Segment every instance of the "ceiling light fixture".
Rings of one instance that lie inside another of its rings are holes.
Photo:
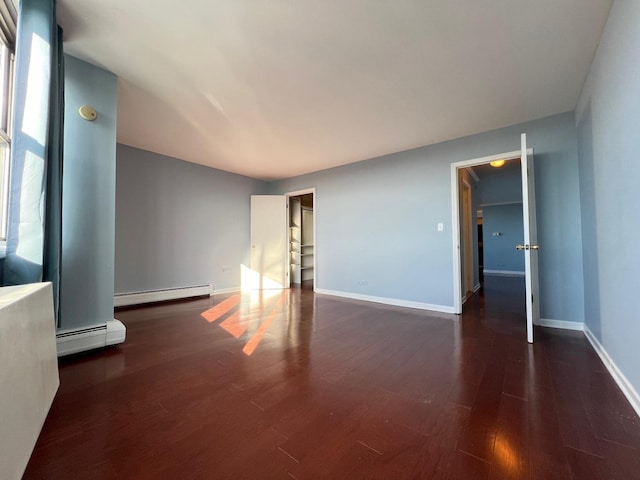
[[[505,163],[505,160],[503,159],[499,159],[501,160],[497,160],[490,162],[490,165],[493,167],[498,168],[502,167]]]

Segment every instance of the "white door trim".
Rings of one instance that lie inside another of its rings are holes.
[[[313,194],[313,252],[313,291],[316,292],[317,282],[317,261],[318,255],[317,236],[316,222],[317,224],[317,201],[316,188],[314,187],[298,190],[285,193],[287,208],[287,216],[289,216],[288,205],[289,207],[289,198],[307,194]],[[287,262],[290,262],[290,257],[289,253],[290,245],[290,238],[289,219],[287,222],[287,250],[288,248],[287,257]],[[289,270],[289,264],[285,267]],[[289,277],[289,283],[290,281],[290,275]]]
[[[465,168],[489,163],[492,161],[502,159],[521,159],[521,149],[509,152],[488,156],[457,162],[451,163],[451,168],[452,232],[453,279],[453,309],[455,314],[462,314],[461,258],[460,243],[460,209],[458,179],[458,169]],[[526,152],[533,154],[533,149],[529,148]]]

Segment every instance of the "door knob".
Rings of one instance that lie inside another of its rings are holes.
[[[521,244],[517,244],[516,247],[517,250],[539,250],[539,246],[537,245],[531,245],[527,244],[523,245]]]

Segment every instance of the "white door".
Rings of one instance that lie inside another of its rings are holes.
[[[526,133],[521,135],[521,158],[524,234],[524,244],[515,247],[524,251],[525,261],[526,302],[527,314],[527,339],[529,343],[533,343],[533,325],[539,323],[539,299],[538,276],[538,252],[535,199],[535,186],[533,152],[527,149]]]
[[[462,223],[461,227],[462,237],[462,248],[463,260],[462,265],[464,273],[464,283],[463,294],[466,299],[474,290],[473,258],[472,209],[472,195],[471,186],[463,179],[461,183],[462,191]]]
[[[249,278],[243,280],[243,286],[247,286],[252,289],[277,289],[288,288],[287,233],[286,195],[251,195],[251,270],[248,274]]]

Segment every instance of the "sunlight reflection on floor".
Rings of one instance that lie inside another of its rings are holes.
[[[279,326],[285,336],[289,335],[291,322],[296,316],[296,309],[292,308],[290,290],[286,289],[278,290],[252,290],[232,295],[213,307],[203,312],[201,316],[212,324],[219,321],[218,325],[234,337],[245,342],[242,350],[247,356],[251,356],[264,339],[275,319],[281,320],[274,325],[274,329]],[[281,336],[274,336],[273,340],[277,342]]]

